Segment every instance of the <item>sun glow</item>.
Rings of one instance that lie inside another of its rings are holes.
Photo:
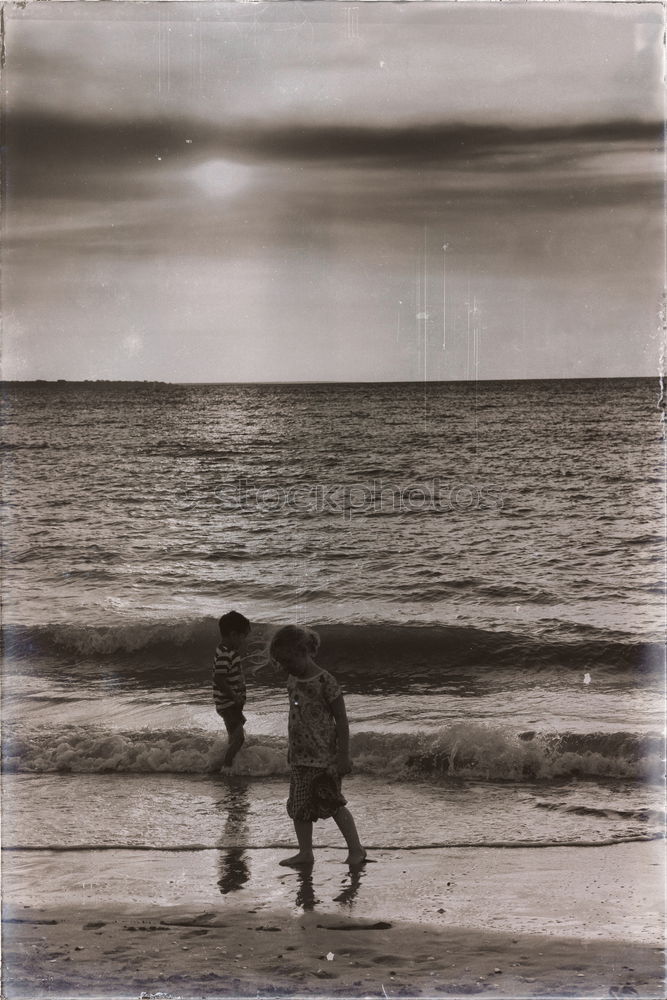
[[[216,159],[202,162],[192,169],[191,176],[196,185],[209,197],[219,198],[233,196],[246,188],[250,184],[254,169],[244,164],[225,159]]]

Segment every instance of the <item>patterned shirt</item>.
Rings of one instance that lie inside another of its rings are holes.
[[[232,650],[221,644],[216,650],[212,682],[215,707],[218,713],[237,704],[223,689],[219,682],[223,681],[231,689],[238,700],[245,703],[246,693],[246,687],[239,654],[236,650]]]
[[[331,710],[331,703],[341,696],[341,689],[334,677],[325,670],[321,670],[318,674],[310,678],[300,679],[290,675],[287,682],[287,689],[289,697],[288,748],[288,762],[293,766],[303,766],[326,768],[335,766],[337,758],[337,741],[335,720]]]

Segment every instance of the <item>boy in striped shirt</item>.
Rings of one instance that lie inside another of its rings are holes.
[[[220,643],[216,650],[213,674],[213,694],[216,712],[222,717],[228,734],[228,745],[223,763],[223,767],[230,767],[245,740],[244,727],[246,720],[243,711],[246,698],[246,685],[241,663],[241,656],[245,651],[251,626],[249,620],[236,611],[231,611],[219,618]]]

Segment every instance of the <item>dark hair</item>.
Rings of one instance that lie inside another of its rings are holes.
[[[278,652],[285,649],[292,649],[296,646],[303,645],[311,656],[315,656],[319,648],[319,637],[317,633],[311,629],[292,625],[282,627],[273,637],[270,646],[270,656],[275,659]]]
[[[250,621],[244,616],[236,611],[233,610],[220,617],[218,624],[221,635],[227,635],[233,632],[242,634],[246,634],[250,631],[251,625]]]

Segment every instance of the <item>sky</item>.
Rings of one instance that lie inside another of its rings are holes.
[[[177,382],[358,381],[646,376],[658,373],[663,276],[662,11],[658,3],[217,3],[50,2],[5,8],[5,159],[2,270],[4,379],[151,379]]]

